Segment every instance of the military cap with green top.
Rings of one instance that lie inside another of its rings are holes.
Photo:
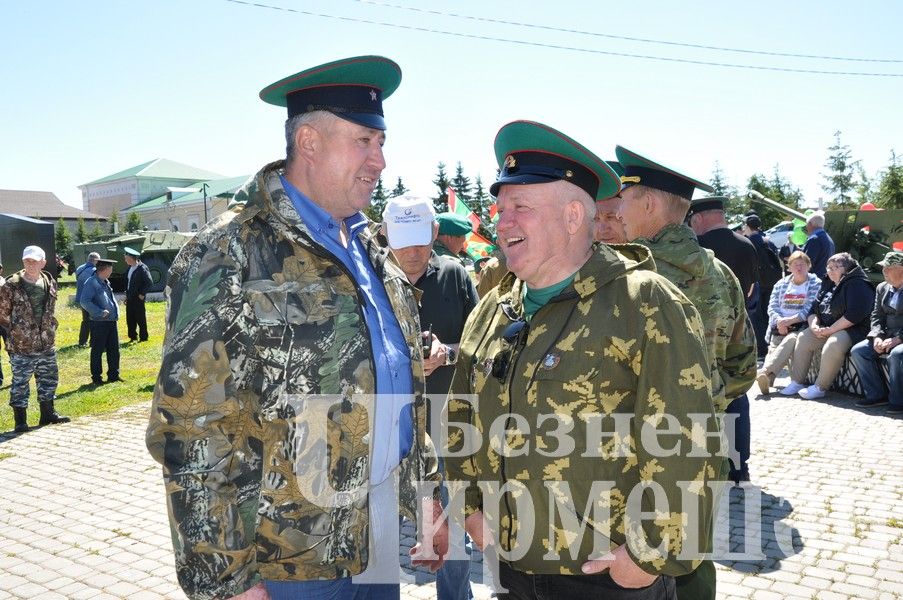
[[[620,188],[620,181],[616,172],[604,161],[582,145],[563,133],[538,122],[519,120],[504,125],[495,136],[494,148],[500,171],[496,181],[490,186],[490,194],[497,196],[502,185],[522,185],[568,181],[584,190],[595,200],[601,200],[616,195]]]
[[[875,264],[883,268],[893,266],[903,266],[903,252],[894,250],[893,251],[887,252],[884,258],[880,261]]]
[[[132,248],[128,247],[124,247],[123,250],[125,254],[131,256],[135,258],[140,258],[141,254],[140,252]]]
[[[382,104],[399,86],[401,78],[401,70],[397,63],[387,58],[379,56],[358,56],[335,61],[305,70],[268,85],[259,94],[261,99],[268,103],[287,108],[289,118],[312,111],[325,110],[354,123],[370,128],[382,130],[386,129]]]
[[[621,177],[622,189],[626,189],[632,185],[641,185],[676,195],[691,200],[695,189],[699,189],[711,193],[715,190],[708,184],[683,174],[619,145],[616,148],[616,156],[624,171]]]
[[[439,224],[438,235],[465,236],[473,231],[473,223],[466,217],[459,214],[446,212],[438,214],[436,218]]]

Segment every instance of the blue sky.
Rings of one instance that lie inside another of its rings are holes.
[[[67,204],[81,205],[77,185],[161,156],[231,176],[251,173],[284,154],[283,111],[260,101],[256,94],[267,84],[305,68],[347,56],[379,53],[399,62],[404,73],[401,87],[385,104],[388,126],[386,183],[390,187],[399,175],[415,194],[432,195],[437,162],[444,161],[451,172],[459,159],[470,177],[481,174],[486,185],[494,178],[493,137],[502,124],[520,118],[542,121],[569,134],[605,158],[613,158],[616,143],[707,180],[717,160],[730,184],[742,185],[754,171],[770,175],[776,164],[812,205],[824,194],[819,186],[835,129],[871,175],[888,164],[891,148],[903,155],[903,44],[900,37],[903,2],[687,2],[471,1],[445,2],[330,0],[259,0],[264,4],[332,17],[244,5],[226,0],[105,0],[26,2],[0,0],[0,65],[3,159],[0,163],[0,188],[53,191]],[[770,52],[893,60],[898,62],[820,60],[717,51],[615,39],[575,31]],[[610,55],[604,52],[766,67],[895,74],[891,77],[815,74],[710,66]],[[544,28],[475,20],[455,15],[538,25]]]

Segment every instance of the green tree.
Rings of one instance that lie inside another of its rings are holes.
[[[400,178],[399,176],[396,185],[388,196],[392,198],[402,196],[410,190],[403,184],[401,176]]]
[[[841,131],[837,130],[835,134],[835,144],[829,147],[830,155],[824,166],[830,170],[827,174],[822,172],[822,176],[827,182],[821,185],[822,189],[833,197],[831,201],[827,207],[842,208],[851,208],[853,204],[851,195],[854,188],[854,181],[855,171],[858,161],[853,161],[850,147],[841,143]]]
[[[860,206],[865,203],[870,202],[874,203],[877,199],[877,195],[874,186],[875,179],[869,178],[864,168],[861,164],[857,163],[856,168],[857,179],[854,183],[855,200],[855,204]]]
[[[481,224],[478,233],[491,240],[495,240],[495,226],[490,217],[490,209],[493,205],[495,201],[485,190],[480,176],[478,174],[474,183],[474,190],[471,201],[473,211],[481,218]]]
[[[471,183],[470,179],[464,175],[463,168],[461,162],[459,161],[456,167],[456,171],[455,175],[451,181],[451,186],[455,191],[458,199],[469,202],[471,198]]]
[[[100,239],[104,237],[105,233],[103,229],[99,220],[95,220],[95,224],[88,237],[88,241],[95,241]]]
[[[371,196],[371,200],[370,205],[363,211],[371,221],[378,222],[382,222],[382,213],[385,207],[388,197],[389,197],[383,184],[382,178],[380,177],[374,190]]]
[[[440,161],[437,168],[438,170],[436,178],[431,182],[438,187],[438,196],[432,198],[434,208],[437,213],[448,212],[448,197],[447,190],[450,183],[446,170],[446,166],[444,162]]]
[[[125,227],[126,232],[136,232],[142,229],[142,222],[139,214],[133,211],[128,214],[128,216]]]
[[[67,262],[71,262],[72,258],[72,236],[62,217],[60,217],[55,228],[55,241],[56,253]]]
[[[890,164],[884,172],[879,175],[880,179],[877,192],[876,204],[882,208],[893,209],[903,209],[903,165],[899,164],[895,151],[891,149],[891,160]]]
[[[83,217],[79,217],[77,221],[77,226],[74,238],[75,243],[83,243],[88,240],[89,236]]]
[[[750,177],[747,185],[748,189],[757,191],[767,198],[773,200],[793,209],[799,209],[802,201],[802,193],[782,176],[776,164],[773,175],[770,179],[761,174],[755,174]],[[763,229],[767,229],[783,221],[793,219],[787,213],[758,202],[753,201],[748,204],[761,217]]]
[[[723,172],[718,161],[716,161],[710,181],[710,185],[714,188],[714,194],[719,196],[734,197],[737,195],[737,190],[726,182],[723,175]]]
[[[119,218],[119,212],[115,208],[109,217],[109,233],[113,234],[121,231],[121,224]]]

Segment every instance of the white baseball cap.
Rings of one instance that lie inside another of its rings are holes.
[[[37,246],[32,245],[24,248],[22,258],[22,260],[29,259],[40,261],[45,260],[46,256],[44,250]]]
[[[419,246],[431,244],[432,240],[435,218],[435,212],[430,201],[411,196],[404,196],[390,199],[385,206],[383,213],[383,221],[390,247],[394,249],[399,249],[411,246]]]

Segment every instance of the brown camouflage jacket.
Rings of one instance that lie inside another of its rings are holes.
[[[482,510],[509,566],[522,572],[579,575],[583,562],[625,543],[633,560],[649,573],[677,575],[693,571],[700,561],[679,556],[686,540],[704,541],[709,532],[713,497],[705,484],[715,479],[722,459],[711,455],[717,444],[701,439],[688,414],[698,414],[708,430],[717,432],[709,382],[709,365],[699,316],[689,299],[654,271],[654,264],[646,247],[627,244],[616,247],[600,244],[569,286],[533,315],[525,336],[512,337],[510,326],[523,316],[523,283],[510,273],[478,304],[466,323],[448,406],[448,449],[457,455],[446,458],[448,486],[465,481],[465,513]],[[677,453],[662,457],[641,439],[643,423],[661,427],[665,414],[675,417],[665,447],[680,446]],[[628,516],[628,498],[642,498],[643,510],[650,510],[644,485],[661,491],[662,511],[640,522],[636,509]],[[468,454],[465,430],[473,426],[479,449]],[[689,504],[698,509],[699,519],[688,523]],[[507,494],[492,486],[509,485]],[[704,445],[707,452],[691,451]]]
[[[649,248],[653,255],[658,273],[675,285],[692,301],[702,319],[707,347],[714,366],[712,375],[713,395],[716,409],[723,412],[730,402],[747,391],[753,383],[757,367],[755,337],[746,313],[744,297],[738,280],[727,266],[715,257],[713,252],[699,245],[693,232],[688,226],[673,224],[665,227],[651,239],[639,239],[634,241]]]
[[[41,275],[48,293],[45,296],[45,311],[40,323],[36,321],[30,300],[22,282],[24,270],[14,274],[7,279],[6,284],[0,287],[0,326],[9,332],[7,351],[11,354],[31,355],[48,353],[55,350],[55,339],[58,322],[55,316],[55,306],[57,298],[57,285],[48,272],[42,270]]]
[[[162,368],[156,383],[146,446],[163,468],[180,584],[191,599],[226,598],[250,588],[259,579],[287,580],[332,579],[361,573],[368,565],[369,512],[366,492],[369,481],[371,428],[366,410],[355,399],[375,392],[375,367],[358,291],[343,264],[313,239],[279,181],[285,165],[282,161],[265,166],[239,193],[245,209],[223,215],[204,228],[182,249],[171,269],[166,291],[168,306]],[[383,283],[411,352],[415,394],[415,442],[401,465],[401,512],[413,519],[417,500],[416,481],[439,480],[434,450],[425,432],[426,419],[420,335],[415,294],[402,271],[386,260],[388,253],[365,231],[359,235]]]

